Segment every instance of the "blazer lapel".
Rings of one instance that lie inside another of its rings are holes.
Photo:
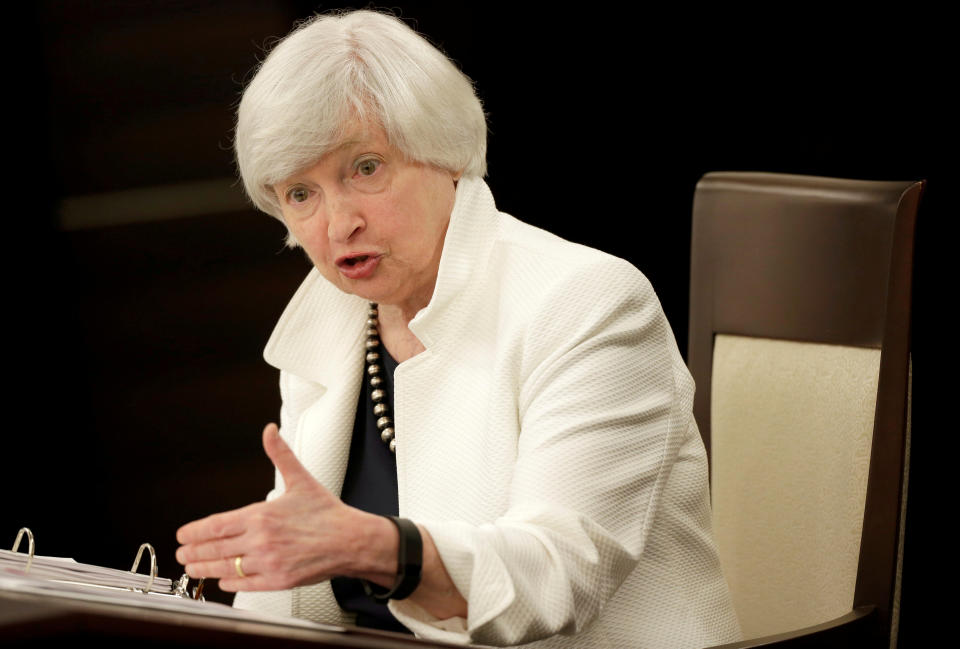
[[[295,421],[285,422],[292,430],[285,434],[301,462],[319,482],[336,494],[340,493],[348,459],[363,364],[364,336],[368,305],[365,300],[342,292],[327,281],[313,268],[295,294],[274,330],[264,352],[264,358],[268,363],[290,375],[284,386],[284,400],[311,404],[304,409],[292,408],[300,412]]]

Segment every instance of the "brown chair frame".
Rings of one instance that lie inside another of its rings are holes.
[[[879,182],[764,173],[720,172],[706,174],[699,182],[694,196],[688,362],[697,386],[694,412],[709,455],[711,438],[710,411],[714,335],[719,333],[865,347],[881,349],[878,394],[853,611],[837,620],[794,632],[732,644],[724,647],[787,646],[887,646],[896,627],[895,604],[899,595],[900,532],[906,504],[906,461],[909,445],[910,327],[915,222],[924,182]]]

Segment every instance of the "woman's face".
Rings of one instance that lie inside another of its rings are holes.
[[[389,144],[381,128],[357,124],[337,148],[326,154],[317,164],[275,185],[285,222],[321,274],[341,290],[383,304],[397,305],[412,315],[428,303],[435,285],[444,239],[455,197],[455,178],[452,173],[407,160]]]

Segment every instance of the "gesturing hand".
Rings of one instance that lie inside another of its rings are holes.
[[[263,431],[263,446],[268,456],[282,476],[286,489],[277,499],[210,516],[183,526],[176,533],[181,545],[176,556],[191,577],[219,578],[221,590],[278,590],[322,581],[338,575],[349,575],[357,571],[377,570],[381,560],[387,581],[396,564],[395,546],[391,569],[389,549],[380,551],[381,556],[360,556],[372,545],[364,542],[364,536],[390,522],[347,506],[314,479],[300,463],[281,437],[276,424],[268,424]],[[244,577],[239,576],[235,557],[242,557],[240,564]]]

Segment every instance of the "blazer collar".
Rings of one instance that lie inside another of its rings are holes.
[[[326,386],[343,374],[344,368],[357,363],[363,346],[367,304],[363,298],[344,293],[322,277],[316,269],[312,269],[291,300],[274,329],[264,351],[264,358],[272,366]],[[451,330],[452,320],[462,310],[451,307],[463,298],[463,291],[485,266],[497,230],[497,212],[493,197],[485,182],[479,178],[462,178],[458,183],[454,207],[445,237],[435,289],[430,301],[411,321],[410,329],[428,349],[444,331]]]
[[[466,311],[455,307],[465,299],[465,289],[477,279],[477,274],[486,270],[486,261],[493,246],[498,225],[498,214],[493,197],[486,183],[480,178],[461,178],[458,183],[455,203],[445,238],[439,266],[437,283],[430,301],[410,322],[409,328],[428,350],[443,333],[453,330],[454,320]]]

